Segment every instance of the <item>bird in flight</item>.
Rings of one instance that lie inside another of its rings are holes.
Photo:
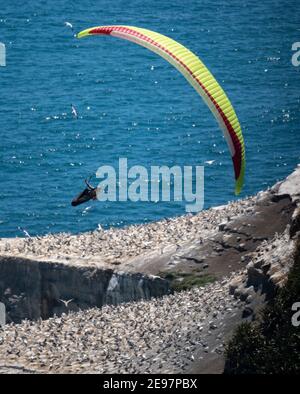
[[[71,108],[73,117],[77,119],[78,118],[78,114],[76,109],[74,105],[72,104],[71,103]]]
[[[74,299],[67,300],[59,299],[59,301],[61,301],[66,307],[67,309],[69,304],[69,303],[73,301]]]
[[[66,21],[65,24],[65,26],[71,28],[73,31],[73,26],[70,22]]]
[[[27,230],[19,226],[18,229],[24,233],[26,237],[31,238],[31,237]]]

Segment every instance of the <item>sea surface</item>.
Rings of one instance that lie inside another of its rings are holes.
[[[185,202],[90,202],[75,208],[69,203],[84,187],[83,180],[103,165],[112,165],[117,168],[119,157],[127,157],[129,166],[137,164],[150,169],[150,165],[205,165],[205,207],[217,206],[235,199],[232,162],[223,136],[213,116],[197,94],[177,71],[161,58],[142,47],[112,37],[91,37],[79,40],[73,36],[83,29],[97,25],[122,24],[148,28],[165,34],[181,42],[197,54],[213,73],[228,95],[240,119],[246,144],[247,164],[245,184],[241,197],[254,194],[288,175],[300,161],[300,68],[292,65],[292,44],[300,40],[300,4],[299,0],[279,1],[204,0],[192,1],[91,0],[71,1],[1,1],[0,14],[0,41],[7,46],[7,66],[0,68],[0,237],[25,236],[24,230],[33,235],[62,231],[76,233],[92,230],[98,227],[122,226],[185,214]],[[77,108],[79,118],[72,117],[71,104]],[[95,174],[91,181],[97,185]]]

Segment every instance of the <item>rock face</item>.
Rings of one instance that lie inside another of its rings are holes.
[[[293,262],[294,242],[290,237],[288,231],[285,231],[280,237],[278,236],[274,238],[271,242],[265,243],[259,247],[253,257],[252,261],[247,266],[247,285],[252,286],[256,289],[260,288],[265,293],[272,293],[275,287],[284,285],[290,268]]]
[[[289,270],[293,262],[293,257],[295,244],[295,240],[290,238],[288,228],[283,234],[275,236],[270,242],[264,241],[251,255],[250,261],[247,265],[246,269],[242,275],[237,276],[230,282],[229,287],[230,294],[234,295],[234,297],[249,304],[257,302],[259,298],[269,299],[273,297],[277,287],[283,286],[286,282]]]
[[[259,204],[265,204],[269,197],[275,204],[288,198],[292,202],[294,209],[289,221],[286,226],[285,230],[281,233],[276,233],[274,238],[269,240],[265,239],[249,257],[249,261],[247,265],[245,275],[235,278],[229,286],[231,294],[238,298],[249,302],[256,298],[257,295],[263,295],[267,298],[272,298],[277,288],[283,286],[287,280],[289,270],[293,262],[293,256],[296,242],[300,236],[300,166],[296,170],[282,182],[275,185],[269,192],[265,192],[258,196],[258,200]],[[272,221],[277,219],[272,217]]]
[[[298,165],[298,166],[294,172],[290,175],[282,182],[278,185],[274,186],[275,193],[279,196],[281,196],[288,195],[292,200],[293,201],[297,203],[300,203],[300,165]]]
[[[263,244],[271,242],[276,234],[282,234],[291,222],[295,208],[295,204],[289,195],[278,195],[271,191],[259,193],[253,204],[246,205],[242,214],[236,215],[227,215],[227,221],[222,221],[216,230],[211,232],[205,239],[199,231],[199,238],[188,241],[181,245],[165,248],[162,252],[153,252],[139,256],[128,261],[126,265],[126,269],[138,270],[156,275],[162,273],[193,273],[199,275],[211,275],[218,279],[233,272],[246,268],[248,263],[253,259],[253,253]],[[263,279],[267,265],[262,268],[256,266],[248,271],[251,278],[251,286],[255,282],[257,286]]]
[[[49,262],[32,260],[23,258],[0,257],[0,299],[6,306],[7,322],[19,322],[24,319],[35,320],[39,318],[45,319],[69,311],[78,311],[95,306],[100,307],[105,304],[115,304],[161,296],[168,293],[169,289],[167,281],[158,277],[144,275],[140,273],[134,273],[116,272],[110,269],[88,267],[88,268]],[[63,301],[73,300],[68,303]]]
[[[300,164],[297,168],[290,176],[287,177],[285,181],[278,184],[273,187],[273,189],[278,196],[284,196],[288,195],[292,199],[293,203],[297,206],[294,212],[290,228],[290,234],[292,238],[300,229]]]

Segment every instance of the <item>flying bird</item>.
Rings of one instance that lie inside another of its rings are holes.
[[[24,233],[26,237],[31,238],[30,234],[27,232],[28,231],[19,226],[18,229]]]
[[[70,22],[66,21],[65,24],[65,26],[70,27],[73,31],[73,26]]]
[[[72,104],[71,103],[71,108],[73,117],[77,119],[78,118],[78,114],[76,109],[74,105]]]
[[[66,308],[68,308],[68,304],[74,300],[74,299],[67,300],[59,299],[59,301],[60,301],[64,304]]]

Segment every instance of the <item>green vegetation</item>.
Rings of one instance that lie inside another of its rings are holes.
[[[296,327],[292,325],[291,320],[295,311],[292,311],[292,305],[296,302],[300,302],[300,239],[297,245],[294,261],[294,265],[289,274],[287,283],[282,289],[278,291],[275,297],[264,309],[261,315],[258,323],[244,323],[238,327],[233,338],[229,343],[226,350],[227,361],[226,359],[225,374],[295,374],[300,372],[300,326]]]
[[[194,287],[198,287],[205,286],[206,284],[214,282],[217,279],[213,275],[205,274],[188,273],[182,272],[161,272],[159,275],[169,281],[171,290],[178,292],[181,291],[190,289]]]

